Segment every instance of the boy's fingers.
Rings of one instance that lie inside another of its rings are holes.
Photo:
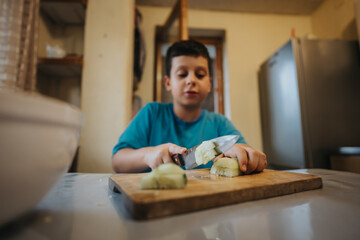
[[[260,172],[264,170],[266,168],[267,164],[266,155],[263,153],[254,149],[251,147],[245,144],[235,144],[234,147],[229,150],[225,153],[225,156],[238,158],[240,169],[242,172],[247,173],[251,173],[255,171]]]
[[[266,168],[267,164],[266,155],[264,154],[260,154],[260,157],[258,167],[256,169],[257,172],[261,172],[262,171]]]
[[[253,150],[250,152],[249,153],[249,161],[247,166],[248,170],[247,168],[247,173],[250,173],[256,170],[259,164],[260,156],[261,155],[257,152]]]
[[[224,157],[224,153],[223,153],[219,155],[214,158],[213,161],[214,162],[219,159]]]
[[[246,172],[248,170],[247,167],[249,161],[248,156],[248,155],[245,149],[241,149],[241,147],[238,152],[237,150],[236,157],[238,158],[238,162],[239,162],[240,169],[242,172]]]
[[[188,150],[185,148],[181,147],[174,144],[169,144],[169,152],[171,155],[176,154],[182,154],[186,152]]]

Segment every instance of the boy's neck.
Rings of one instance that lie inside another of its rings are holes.
[[[174,104],[174,109],[173,109],[176,116],[183,121],[189,122],[194,121],[199,118],[201,111],[201,107],[196,107],[190,108],[192,107],[187,108]]]

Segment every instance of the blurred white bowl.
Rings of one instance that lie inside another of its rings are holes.
[[[0,211],[0,225],[17,217],[32,209],[38,203],[57,181],[69,168],[77,148],[82,124],[82,114],[80,110],[66,103],[60,101],[35,94],[28,94],[20,92],[0,92]]]

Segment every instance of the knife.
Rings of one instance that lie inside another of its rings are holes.
[[[183,154],[176,154],[172,155],[172,158],[175,163],[179,165],[184,166],[187,170],[198,166],[196,162],[195,153],[196,148],[200,145],[200,144],[189,149]],[[223,153],[232,147],[240,137],[239,135],[226,135],[221,137],[220,137],[209,140],[209,141],[216,142],[218,146],[217,147],[221,152],[222,153]]]

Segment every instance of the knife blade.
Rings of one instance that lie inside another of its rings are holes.
[[[189,149],[183,154],[178,154],[172,155],[172,158],[175,163],[179,165],[184,166],[187,170],[198,166],[196,162],[195,153],[196,149],[200,144]],[[217,147],[221,152],[222,153],[223,153],[232,147],[240,137],[239,135],[226,135],[221,137],[220,137],[209,140],[209,141],[216,142],[218,146]]]

